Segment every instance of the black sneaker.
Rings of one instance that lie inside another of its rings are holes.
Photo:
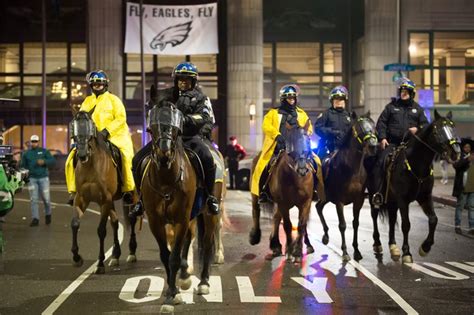
[[[29,226],[32,227],[38,226],[39,224],[39,220],[35,218],[33,218]]]
[[[129,213],[129,217],[131,218],[135,218],[144,214],[143,205],[141,200],[140,199],[137,203]]]
[[[209,214],[214,215],[218,215],[220,212],[218,199],[211,195],[209,197],[208,195],[207,202],[208,210]]]
[[[71,206],[73,206],[74,201],[76,193],[71,193],[70,192],[69,197],[67,204]]]
[[[462,234],[462,231],[460,227],[455,227],[455,233],[458,234]]]
[[[45,218],[45,224],[47,225],[51,224],[51,215],[46,215]]]

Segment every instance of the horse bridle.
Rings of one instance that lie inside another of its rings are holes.
[[[93,151],[90,142],[92,138],[97,136],[97,129],[91,118],[87,116],[83,116],[86,118],[77,119],[79,118],[74,118],[70,125],[70,129],[72,132],[70,137],[74,139],[74,142],[78,144],[84,141],[84,145],[86,145],[89,153],[87,155],[91,155]],[[80,125],[80,120],[87,122],[88,126],[85,126],[88,133],[83,133],[81,129],[82,129]],[[78,148],[75,149],[78,150]],[[86,114],[81,114],[84,115]]]
[[[377,140],[377,136],[370,129],[369,131],[365,133],[363,128],[362,128],[360,124],[368,118],[360,117],[358,118],[357,119],[357,124],[359,127],[363,136],[362,139],[360,136],[355,127],[356,124],[353,124],[352,127],[352,131],[354,138],[356,138],[360,144],[362,144],[366,141],[372,139],[373,139]]]
[[[443,147],[444,142],[443,136],[439,133],[437,125],[433,125],[433,129],[434,129],[433,133],[435,137],[441,145],[442,147],[443,152],[440,152],[435,149],[425,141],[418,136],[417,134],[413,134],[414,138],[418,141],[424,145],[433,152],[433,153],[443,155],[441,154],[445,151]],[[447,141],[449,146],[451,146],[456,143],[457,143],[457,140],[453,137],[446,136],[449,134],[453,134],[448,130],[448,128],[452,128],[453,124],[452,122],[447,122],[445,120],[442,128],[445,132],[446,135],[445,140]]]

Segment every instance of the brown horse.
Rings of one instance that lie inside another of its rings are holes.
[[[323,172],[328,175],[324,178],[325,183],[326,201],[317,201],[316,208],[324,229],[323,244],[328,244],[329,240],[328,231],[328,227],[323,215],[323,208],[329,201],[336,205],[337,213],[339,220],[339,229],[341,234],[342,242],[343,260],[348,261],[350,257],[347,252],[345,237],[346,224],[343,211],[345,205],[353,203],[353,223],[354,235],[353,239],[354,255],[354,259],[358,261],[363,258],[358,248],[358,236],[359,216],[365,197],[365,193],[367,174],[364,165],[364,161],[365,157],[373,155],[376,153],[377,140],[374,121],[370,117],[370,111],[367,114],[358,118],[354,112],[352,115],[352,121],[351,130],[346,136],[341,147],[334,156],[328,163],[324,163]]]
[[[307,248],[307,252],[311,254],[314,250],[309,241],[306,231],[307,222],[309,218],[310,211],[313,194],[313,177],[314,169],[312,166],[312,155],[309,142],[308,129],[311,123],[309,119],[304,128],[298,127],[291,128],[287,123],[286,150],[280,152],[268,178],[269,191],[273,199],[276,208],[273,219],[273,230],[270,237],[270,248],[273,252],[266,258],[272,258],[282,255],[282,246],[279,240],[279,227],[282,218],[283,220],[283,225],[286,235],[286,249],[287,259],[295,258],[295,262],[300,262],[302,257],[302,249],[303,237]],[[253,245],[258,243],[261,234],[260,227],[260,206],[258,203],[258,196],[252,194],[253,222],[253,227],[250,233],[250,243]],[[291,236],[292,230],[292,225],[289,214],[289,209],[295,206],[299,209],[298,235],[294,243]],[[254,160],[252,171],[254,170],[258,156]]]
[[[188,265],[187,260],[189,249],[192,239],[192,234],[189,229],[193,206],[199,185],[198,178],[189,158],[185,152],[180,133],[182,129],[183,119],[182,113],[169,103],[169,106],[155,107],[150,111],[150,123],[153,140],[153,150],[151,159],[145,171],[141,189],[143,204],[149,220],[150,229],[160,247],[160,258],[166,269],[168,288],[165,295],[165,300],[160,312],[173,312],[174,304],[182,302],[176,283],[177,273],[180,269],[180,287],[185,290],[189,288],[191,284],[190,276],[187,271]],[[214,233],[219,217],[210,215],[207,211],[201,211],[197,218],[199,247],[200,251],[199,255],[202,263],[201,280],[198,286],[198,294],[209,294],[209,275],[210,263],[214,242]],[[166,229],[167,224],[173,225],[174,234],[174,240],[167,240]],[[156,90],[152,88],[151,101],[156,100]],[[174,244],[170,252],[168,248],[168,242]]]
[[[96,273],[101,274],[105,272],[104,259],[104,241],[106,234],[106,227],[107,219],[110,218],[113,230],[114,244],[112,256],[109,266],[118,266],[121,252],[118,236],[118,217],[113,201],[121,199],[120,185],[116,166],[108,149],[104,138],[97,130],[88,112],[78,111],[71,125],[72,135],[76,145],[76,156],[78,160],[75,170],[77,192],[73,204],[74,210],[71,224],[73,239],[72,249],[74,265],[79,266],[83,265],[83,260],[79,253],[77,236],[80,225],[80,219],[91,202],[96,202],[100,207],[100,223],[97,231],[100,241],[100,249]],[[128,216],[129,206],[124,206],[124,217],[131,229],[131,235],[129,243],[130,254],[126,262],[136,262],[135,252],[137,247],[135,233],[135,220],[129,222]]]

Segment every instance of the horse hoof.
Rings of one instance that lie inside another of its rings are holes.
[[[119,266],[119,259],[115,258],[112,258],[109,262],[109,267],[112,267]]]
[[[95,273],[98,274],[105,274],[105,267],[103,266],[99,267],[97,267]]]
[[[428,253],[423,250],[422,246],[420,246],[419,249],[419,255],[423,257],[427,255]]]
[[[173,301],[174,305],[178,305],[183,303],[183,298],[182,300],[181,294],[177,293],[173,299]]]
[[[79,260],[75,261],[73,261],[73,266],[76,267],[80,267],[82,266],[84,261],[83,261],[82,257],[79,257]]]
[[[170,314],[174,313],[174,307],[173,305],[169,305],[165,304],[166,305],[162,305],[160,309],[160,313],[163,314]]]
[[[189,275],[188,278],[184,279],[178,279],[178,286],[183,290],[187,290],[191,287],[192,283],[191,278]]]
[[[137,260],[136,255],[130,255],[132,254],[128,255],[127,259],[126,260],[127,263],[133,263],[137,262]]]
[[[308,255],[314,253],[314,248],[311,246],[307,246],[307,253]]]
[[[390,250],[391,258],[394,260],[398,261],[400,257],[400,250],[396,244],[392,244],[391,246],[390,244]]]
[[[193,275],[194,270],[193,266],[189,265],[191,266],[188,266],[187,271],[187,273],[191,275],[192,273]]]
[[[413,259],[411,255],[404,255],[402,259],[403,263],[413,263]]]
[[[363,259],[363,257],[360,252],[355,252],[354,255],[354,259],[355,261],[359,261]]]
[[[255,245],[260,243],[261,237],[261,231],[260,229],[256,230],[257,229],[252,228],[249,234],[249,242],[251,245]]]
[[[383,248],[382,245],[374,245],[373,248],[374,253],[379,254],[383,252]]]
[[[219,255],[215,255],[214,260],[214,264],[224,264],[224,256],[221,254],[217,254]]]
[[[325,234],[322,239],[322,243],[325,245],[327,245],[329,241],[329,236]]]
[[[342,258],[343,262],[347,262],[351,260],[351,257],[347,254],[343,255]]]
[[[198,287],[197,294],[200,295],[208,295],[210,293],[209,286],[207,285],[199,285]]]

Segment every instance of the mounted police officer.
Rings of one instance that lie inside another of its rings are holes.
[[[86,80],[92,90],[92,94],[85,99],[79,110],[89,112],[98,130],[105,138],[120,149],[122,161],[122,185],[121,190],[123,194],[124,203],[133,203],[133,192],[135,189],[135,184],[131,169],[133,154],[133,145],[127,122],[125,107],[120,99],[116,96],[108,91],[108,84],[109,80],[106,73],[101,70],[96,70],[91,72],[86,76]],[[74,148],[69,155],[65,167],[67,188],[70,195],[68,203],[72,205],[76,191],[73,158],[76,151]]]
[[[259,196],[259,203],[269,202],[270,198],[268,194],[266,182],[269,174],[267,166],[274,157],[282,150],[286,150],[286,142],[285,138],[287,130],[286,123],[292,126],[304,126],[309,118],[305,111],[297,106],[298,86],[289,84],[282,87],[280,91],[280,106],[277,108],[270,109],[264,117],[262,126],[265,137],[261,154],[252,176],[251,194]],[[312,135],[312,126],[310,126],[308,132]]]
[[[343,86],[337,86],[331,90],[329,97],[331,107],[321,114],[317,119],[315,125],[315,132],[321,138],[318,147],[318,156],[322,159],[337,150],[342,144],[345,137],[350,130],[351,126],[351,114],[345,109],[348,101],[348,90]]]
[[[205,179],[204,183],[207,196],[207,204],[209,212],[214,215],[219,214],[219,202],[217,198],[212,195],[214,185],[216,169],[212,155],[209,148],[204,142],[203,137],[208,136],[214,122],[214,118],[211,103],[208,97],[204,95],[197,85],[198,72],[196,66],[189,62],[182,62],[175,67],[172,74],[174,81],[174,86],[170,88],[158,91],[158,96],[156,102],[156,106],[162,106],[169,102],[173,103],[184,115],[184,122],[182,136],[184,146],[195,152],[199,157],[203,167]],[[141,183],[141,176],[139,166],[145,157],[151,154],[152,150],[152,142],[150,142],[136,154],[133,160],[133,171],[136,182]],[[132,211],[132,215],[139,215],[143,214],[143,207],[140,200]]]
[[[397,90],[397,97],[392,99],[390,103],[386,105],[377,122],[376,127],[380,143],[381,151],[377,158],[377,161],[372,171],[372,177],[374,181],[374,187],[377,191],[374,195],[372,199],[374,206],[378,207],[384,203],[383,196],[381,192],[383,184],[385,180],[385,171],[383,168],[384,161],[389,154],[406,139],[406,137],[416,133],[420,129],[424,128],[428,122],[423,110],[418,103],[413,100],[416,94],[415,84],[407,78],[402,78],[399,83]]]

